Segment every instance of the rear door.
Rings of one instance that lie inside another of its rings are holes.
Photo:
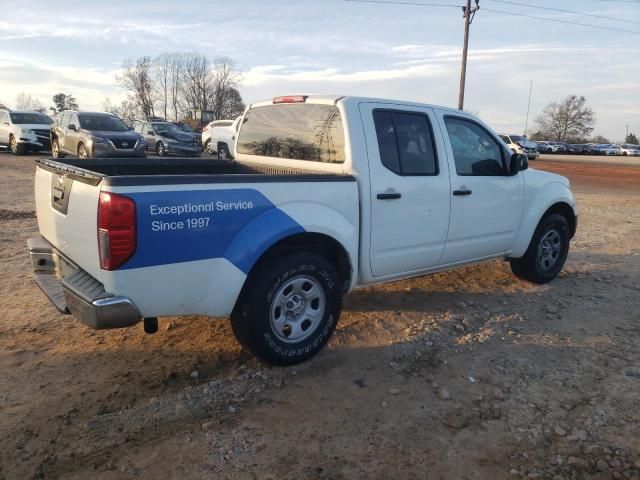
[[[479,122],[469,118],[448,113],[437,112],[445,129],[444,136],[447,141],[447,151],[450,162],[452,191],[451,202],[451,217],[448,236],[442,261],[445,264],[463,262],[503,254],[512,248],[520,225],[524,204],[524,184],[523,175],[508,176],[508,163],[511,153],[494,134]]]
[[[439,264],[444,248],[449,220],[450,200],[450,189],[448,167],[443,152],[444,146],[436,124],[433,110],[423,107],[370,103],[362,103],[359,110],[363,121],[368,154],[371,195],[371,240],[370,261],[374,277],[400,275],[433,267]]]

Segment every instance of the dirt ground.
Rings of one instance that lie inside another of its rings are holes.
[[[640,478],[640,167],[537,161],[532,166],[569,175],[580,205],[579,226],[564,273],[550,285],[536,286],[514,279],[506,262],[496,261],[455,271],[357,291],[347,296],[338,329],[328,348],[311,361],[291,369],[262,365],[240,349],[226,320],[201,317],[162,318],[157,335],[145,335],[141,328],[95,332],[56,312],[33,283],[24,241],[37,232],[32,196],[33,156],[18,158],[0,152],[0,479],[227,479],[489,479],[518,478],[570,479]]]

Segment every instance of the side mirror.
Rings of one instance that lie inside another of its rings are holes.
[[[526,155],[514,153],[510,159],[510,165],[509,172],[511,176],[516,175],[520,171],[526,170],[528,167],[528,159]]]
[[[68,127],[69,130],[73,131],[77,131],[77,128],[75,124],[70,124]]]

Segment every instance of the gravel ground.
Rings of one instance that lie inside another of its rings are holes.
[[[0,479],[238,478],[243,479],[370,479],[376,478],[485,479],[519,478],[580,479],[640,478],[640,168],[536,161],[533,167],[562,172],[571,178],[580,207],[579,229],[562,276],[547,286],[534,286],[513,278],[506,262],[496,261],[449,272],[356,291],[346,297],[344,313],[331,344],[317,357],[299,367],[283,369],[262,365],[240,349],[226,320],[201,317],[163,318],[157,335],[147,336],[141,328],[95,332],[56,312],[33,284],[24,240],[37,232],[32,197],[33,156],[16,158],[0,152]]]

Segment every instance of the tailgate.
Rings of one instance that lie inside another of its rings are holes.
[[[99,264],[97,231],[97,215],[101,178],[88,172],[74,172],[73,167],[57,162],[46,161],[37,163],[35,179],[35,201],[38,225],[41,235],[63,254],[98,280],[102,281],[102,271]]]

